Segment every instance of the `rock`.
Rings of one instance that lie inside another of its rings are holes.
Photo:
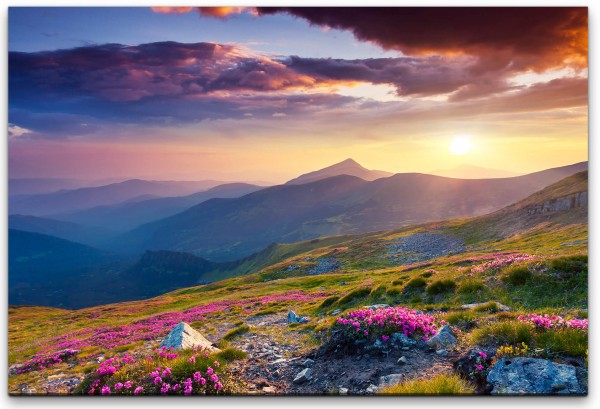
[[[340,309],[337,309],[333,310],[331,314],[330,314],[331,316],[339,314],[341,311]]]
[[[366,393],[371,394],[375,394],[378,389],[379,388],[375,385],[371,384],[366,390]]]
[[[450,327],[446,325],[436,334],[432,337],[426,342],[428,346],[433,347],[437,349],[442,349],[454,345],[457,341],[455,336]]]
[[[444,349],[439,349],[441,350],[437,350],[436,353],[437,355],[445,357],[446,356],[448,356],[448,351]]]
[[[175,326],[159,346],[176,349],[190,349],[196,347],[200,347],[211,352],[219,352],[220,350],[214,346],[211,342],[201,335],[198,331],[194,330],[191,326],[184,322],[181,322]]]
[[[339,395],[348,395],[348,388],[346,388],[340,387],[338,391]]]
[[[393,333],[390,338],[392,344],[397,347],[409,347],[414,345],[418,342],[417,341],[408,337],[408,336],[403,333],[400,333],[396,332],[398,333]]]
[[[407,360],[406,357],[402,356],[397,360],[397,364],[403,365],[407,364]]]
[[[312,366],[315,362],[315,361],[309,358],[304,361],[303,365],[308,368],[312,367]]]
[[[363,309],[367,309],[374,310],[388,308],[391,306],[388,304],[375,304],[373,305],[363,306]]]
[[[294,383],[299,384],[303,383],[309,380],[310,380],[311,375],[312,371],[310,368],[305,368],[305,369],[298,373],[295,377],[293,381]]]
[[[263,387],[262,390],[265,393],[272,394],[276,393],[276,391],[275,387],[271,386],[265,386],[267,387]]]
[[[288,324],[295,323],[296,323],[299,317],[298,316],[294,311],[291,310],[288,312],[287,319]]]
[[[463,309],[475,309],[475,308],[489,304],[491,302],[486,302],[484,303],[479,303],[465,304],[460,307]],[[507,312],[510,311],[510,307],[507,306],[495,301],[491,301],[496,304],[497,308],[501,311]]]
[[[404,381],[405,379],[405,375],[403,374],[389,374],[391,375],[382,376],[380,377],[379,382],[378,388],[397,384]]]
[[[577,379],[575,366],[558,364],[548,360],[533,358],[503,358],[492,367],[486,381],[493,386],[491,393],[497,395],[543,395],[554,394],[583,395],[588,391],[581,387]]]

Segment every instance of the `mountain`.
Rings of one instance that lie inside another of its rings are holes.
[[[223,183],[211,180],[199,181],[150,181],[134,179],[101,186],[58,191],[52,193],[36,195],[19,195],[9,197],[9,214],[25,214],[39,216],[45,216],[59,213],[70,212],[102,205],[111,205],[147,195],[162,196],[177,196],[186,195],[211,188]]]
[[[99,227],[94,228],[60,220],[24,215],[10,215],[8,219],[9,228],[12,229],[48,235],[93,246],[95,246],[113,236],[117,234],[114,231]]]
[[[65,189],[74,189],[82,187],[85,185],[84,181],[75,179],[57,178],[9,178],[8,183],[8,191],[10,196],[40,194],[49,193]]]
[[[232,183],[217,186],[205,191],[185,196],[156,198],[146,200],[128,201],[114,205],[100,206],[71,213],[63,213],[52,216],[58,219],[90,226],[109,226],[113,229],[123,232],[134,228],[142,224],[170,216],[183,211],[193,206],[213,198],[235,198],[262,189],[262,187],[243,183]]]
[[[519,176],[519,174],[513,172],[476,166],[472,165],[463,164],[451,169],[440,169],[430,172],[430,174],[452,178],[467,179],[479,179],[502,178]]]
[[[352,159],[347,159],[341,162],[319,170],[304,174],[287,182],[286,185],[295,185],[309,183],[334,176],[343,175],[348,175],[357,177],[369,181],[391,176],[394,173],[376,170],[368,170]]]
[[[351,234],[390,229],[418,223],[479,215],[492,212],[517,201],[565,177],[587,168],[586,162],[512,178],[490,179],[454,179],[415,173],[399,174],[369,182],[352,176],[342,175],[300,185],[284,185],[267,188],[236,199],[212,199],[173,216],[143,225],[113,241],[113,245],[134,252],[163,249],[191,252],[213,261],[235,260],[247,256],[264,248],[272,242],[291,242],[338,234]]]

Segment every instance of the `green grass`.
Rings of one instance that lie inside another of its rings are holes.
[[[505,344],[514,345],[524,342],[530,346],[533,336],[532,331],[533,331],[532,327],[528,324],[517,321],[505,321],[501,322],[494,322],[473,330],[469,337],[470,345],[501,345]]]
[[[526,266],[515,266],[503,277],[503,281],[507,282],[515,286],[520,286],[524,285],[530,281],[532,277],[532,274]]]
[[[445,319],[449,324],[454,325],[463,325],[472,323],[477,318],[476,314],[470,311],[457,311],[459,312],[450,313],[446,315]]]
[[[414,289],[421,288],[425,287],[427,284],[427,280],[424,278],[420,277],[416,277],[411,280],[406,284],[406,288]]]
[[[237,360],[246,359],[247,355],[245,351],[230,347],[224,349],[215,355],[218,360],[222,360],[226,362],[231,362]]]
[[[223,336],[223,340],[229,341],[236,337],[248,332],[250,328],[249,327],[249,326],[245,324],[231,330]]]
[[[355,290],[349,293],[340,299],[339,298],[338,305],[346,305],[365,298],[371,293],[372,289],[371,287],[363,287]]]
[[[323,309],[329,307],[341,298],[338,296],[327,297],[320,305],[319,308]]]
[[[475,390],[473,386],[468,383],[457,375],[453,374],[448,375],[442,374],[429,379],[419,379],[406,381],[398,384],[385,387],[378,391],[378,394],[389,395],[462,395],[473,394]]]
[[[581,358],[586,358],[588,349],[588,338],[587,333],[578,329],[568,328],[557,330],[550,330],[534,335],[534,339],[535,347],[543,349],[545,355],[553,356],[556,355],[563,355]]]
[[[484,283],[480,280],[471,280],[463,282],[459,287],[458,287],[456,292],[459,294],[473,294],[478,292],[484,289],[485,287]]]
[[[473,309],[474,312],[482,312],[491,313],[491,314],[499,312],[500,310],[497,303],[493,301],[478,306],[474,308]]]
[[[435,295],[443,293],[452,291],[456,288],[456,284],[454,280],[448,279],[443,280],[439,280],[432,283],[426,288],[426,292],[431,295]]]

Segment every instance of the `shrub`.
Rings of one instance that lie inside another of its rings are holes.
[[[536,348],[540,348],[544,349],[544,353],[548,355],[564,355],[574,357],[584,358],[587,356],[588,344],[588,336],[587,332],[574,328],[564,328],[566,329],[553,330],[535,334],[534,340]]]
[[[470,335],[470,343],[473,345],[498,345],[505,344],[514,345],[523,343],[531,344],[532,338],[532,327],[528,324],[517,321],[505,321],[492,323],[474,330]]]
[[[369,287],[364,287],[355,290],[349,293],[343,297],[337,302],[341,305],[343,305],[348,304],[359,299],[360,299],[364,298],[370,294],[372,289]]]
[[[400,285],[404,284],[405,280],[403,279],[397,279],[391,282],[392,285]]]
[[[408,282],[406,285],[406,288],[409,288],[413,289],[425,287],[427,284],[427,280],[421,277],[416,277]]]
[[[398,296],[402,293],[401,292],[398,288],[391,288],[386,291],[387,295],[393,297]]]
[[[445,319],[448,323],[453,325],[466,324],[471,324],[476,317],[475,313],[468,311],[459,311],[446,315]]]
[[[561,273],[561,275],[568,277],[574,276],[583,271],[587,270],[588,266],[588,255],[577,255],[575,256],[571,256],[561,257],[553,259],[550,263],[550,267],[554,270]]]
[[[225,362],[231,362],[236,360],[245,359],[247,356],[246,352],[242,350],[240,350],[236,348],[227,348],[216,354],[216,358]]]
[[[235,328],[230,331],[223,336],[223,340],[229,341],[230,340],[249,331],[249,326],[244,324],[244,325]]]
[[[485,287],[482,281],[478,280],[470,280],[464,282],[458,287],[457,292],[457,293],[462,294],[470,294],[475,293],[481,290]]]
[[[333,296],[326,298],[321,304],[319,307],[320,308],[326,308],[332,305],[337,301],[338,301],[340,297],[338,296]]]
[[[472,309],[474,310],[472,311],[479,312],[496,313],[500,311],[500,310],[497,303],[493,301],[490,301],[490,302],[480,305]]]
[[[503,277],[503,281],[507,282],[515,286],[525,285],[532,277],[532,274],[527,267],[523,266],[516,266],[511,269],[506,276]]]
[[[433,295],[439,294],[450,291],[455,289],[456,284],[453,280],[448,279],[444,280],[439,280],[434,282],[427,287],[426,290],[427,293]]]
[[[454,374],[448,375],[442,374],[430,379],[418,379],[406,381],[398,384],[385,387],[378,392],[379,394],[392,395],[457,395],[472,394],[475,388],[458,376]]]

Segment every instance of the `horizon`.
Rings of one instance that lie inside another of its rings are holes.
[[[409,26],[422,38],[409,37],[399,28],[387,33],[359,19],[353,12],[339,13],[332,9],[268,9],[244,8],[224,11],[220,8],[44,8],[10,7],[9,12],[9,178],[49,178],[118,179],[258,181],[278,183],[351,157],[367,168],[398,173],[413,172],[428,173],[465,164],[521,174],[588,160],[587,8],[521,9],[516,24],[510,8],[495,10],[498,27],[510,27],[514,34],[498,38],[473,18],[481,8],[448,9],[462,25],[459,31],[440,23],[434,28]],[[530,21],[545,22],[539,33],[529,29]],[[435,10],[418,18],[440,18]],[[486,35],[481,41],[472,36],[479,31]],[[402,20],[402,7],[393,11]],[[567,25],[572,29],[568,33],[559,28]]]

